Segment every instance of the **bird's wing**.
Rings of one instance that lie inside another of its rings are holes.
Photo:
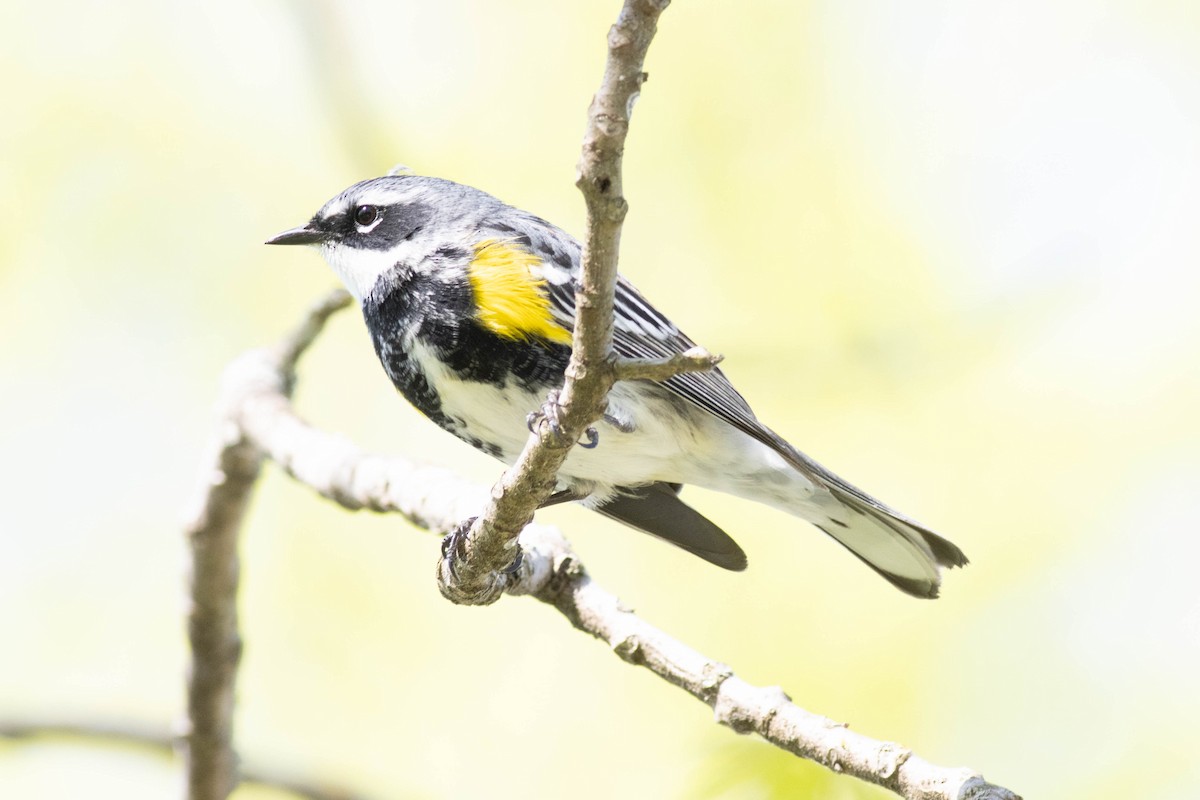
[[[638,290],[622,276],[618,276],[615,290],[613,344],[616,355],[627,358],[664,359],[682,353],[696,346],[692,340],[644,298]],[[788,445],[783,440],[760,423],[747,403],[720,369],[715,368],[709,371],[680,374],[664,381],[663,385],[674,393],[774,448]],[[546,281],[553,311],[559,322],[568,329],[573,328],[575,316],[574,280],[567,282]]]
[[[900,515],[855,487],[799,451],[759,421],[748,404],[719,368],[708,371],[681,374],[664,381],[663,385],[671,391],[775,450],[817,484],[838,490],[855,498],[862,504],[890,514]],[[618,276],[615,292],[613,346],[617,355],[622,357],[661,359],[682,353],[696,345],[693,341],[643,297],[639,291],[622,276]],[[553,312],[563,326],[569,329],[573,327],[575,314],[574,280],[567,282],[547,282]]]
[[[542,261],[542,274],[551,304],[550,310],[558,323],[568,330],[573,330],[575,318],[575,294],[581,261],[581,247],[574,238],[544,220],[527,213],[518,211],[513,225],[497,219],[489,221],[486,232],[515,242],[527,248]],[[669,358],[694,347],[695,343],[644,298],[638,290],[622,276],[618,276],[615,289],[613,346],[617,355],[628,358]],[[718,368],[707,372],[681,374],[662,383],[671,391],[773,447],[787,446],[786,442],[759,423],[750,407]]]
[[[849,523],[833,521],[820,527],[903,591],[922,597],[935,597],[939,581],[936,566],[961,566],[968,562],[963,552],[953,544],[871,496],[802,453],[758,420],[749,406],[718,368],[711,371],[681,374],[662,382],[667,389],[775,450],[816,485],[825,487],[839,505],[856,512]],[[618,357],[666,359],[694,347],[695,343],[647,301],[633,285],[619,275],[615,289],[613,346]],[[570,238],[541,244],[557,248],[555,264],[548,266],[546,284],[556,320],[567,329],[573,328],[575,317],[575,269],[562,269],[573,255],[578,265],[578,247]],[[699,553],[702,547],[682,542],[673,525],[668,533],[638,521],[642,517],[686,520],[680,509],[660,492],[630,497],[606,513]],[[874,553],[871,543],[880,540],[900,540],[915,551],[917,563],[928,563],[932,578],[917,580],[894,574]],[[709,532],[713,542],[721,542],[721,537]]]
[[[851,498],[859,505],[917,525],[805,455],[759,421],[748,404],[719,368],[708,371],[677,375],[662,383],[669,390],[775,450],[812,481]],[[629,358],[667,359],[694,347],[695,343],[647,300],[620,274],[615,287],[613,345],[616,355]],[[541,258],[553,315],[564,328],[573,329],[575,317],[575,293],[580,261],[580,246],[572,237],[539,218],[528,216],[526,225],[497,229],[503,236],[519,231],[518,240]]]
[[[677,497],[679,486],[675,484],[655,483],[650,485],[622,489],[616,496],[595,507],[596,511],[676,545],[714,564],[729,570],[740,571],[746,568],[747,560],[743,551],[729,535],[705,517]]]

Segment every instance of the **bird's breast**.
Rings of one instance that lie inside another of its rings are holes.
[[[569,346],[540,340],[516,340],[503,338],[484,328],[474,317],[469,287],[410,280],[374,293],[363,303],[364,317],[381,364],[397,389],[410,403],[435,423],[481,450],[502,458],[516,456],[526,437],[525,415],[539,407],[550,389],[561,384],[570,352]]]

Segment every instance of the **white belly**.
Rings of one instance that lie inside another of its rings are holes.
[[[599,436],[595,448],[573,447],[559,475],[566,480],[587,482],[601,499],[614,487],[642,485],[655,482],[693,484],[777,505],[811,493],[812,485],[769,448],[698,407],[670,395],[666,390],[647,392],[644,384],[618,383],[609,394],[609,415],[622,422],[620,427],[600,419],[594,426]],[[528,441],[527,414],[540,409],[547,397],[534,391],[459,380],[418,344],[412,348],[432,388],[439,394],[442,412],[464,428],[460,433],[499,447],[501,460],[512,464]]]

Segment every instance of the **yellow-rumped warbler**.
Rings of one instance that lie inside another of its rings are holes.
[[[527,439],[527,419],[562,382],[570,351],[582,248],[574,238],[537,216],[512,207],[479,190],[442,179],[411,175],[395,175],[358,182],[326,203],[307,224],[278,234],[267,243],[315,245],[359,302],[379,360],[397,389],[419,410],[448,432],[507,463],[516,459]],[[761,502],[810,522],[834,538],[899,589],[919,597],[936,597],[942,568],[968,563],[960,548],[877,501],[810,459],[758,421],[747,403],[719,370],[677,376],[660,383],[630,380],[613,386],[605,416],[596,423],[596,447],[574,447],[559,474],[560,496],[580,500],[590,508],[673,543],[721,567],[737,571],[746,567],[744,551],[723,531],[678,498],[681,484],[693,484]],[[624,279],[617,279],[613,347],[620,357],[660,358],[683,352],[695,344]]]

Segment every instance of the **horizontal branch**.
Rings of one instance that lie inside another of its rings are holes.
[[[525,557],[504,591],[513,594],[529,594],[556,608],[578,628],[605,642],[623,660],[643,667],[713,707],[715,720],[741,733],[754,732],[780,748],[893,791],[911,800],[1020,800],[1012,792],[989,784],[975,771],[935,766],[897,744],[873,739],[795,706],[779,687],[756,687],[738,678],[730,667],[707,657],[638,617],[592,580],[560,531],[550,526],[527,525],[518,538]],[[369,454],[347,439],[314,428],[297,416],[284,389],[289,382],[274,350],[254,350],[233,362],[225,380],[241,384],[232,394],[242,400],[232,417],[247,440],[268,458],[283,466],[293,477],[346,508],[400,513],[417,526],[440,532],[452,528],[487,499],[487,490],[442,469],[423,467],[401,458]],[[294,341],[281,348],[286,353]]]
[[[184,743],[182,737],[172,735],[166,730],[126,723],[35,720],[0,720],[0,739],[25,740],[48,738],[80,739],[120,743],[142,747],[163,755],[172,756]],[[367,800],[366,796],[336,787],[316,784],[291,776],[256,769],[252,767],[243,767],[240,772],[240,782],[281,790],[307,800]]]

